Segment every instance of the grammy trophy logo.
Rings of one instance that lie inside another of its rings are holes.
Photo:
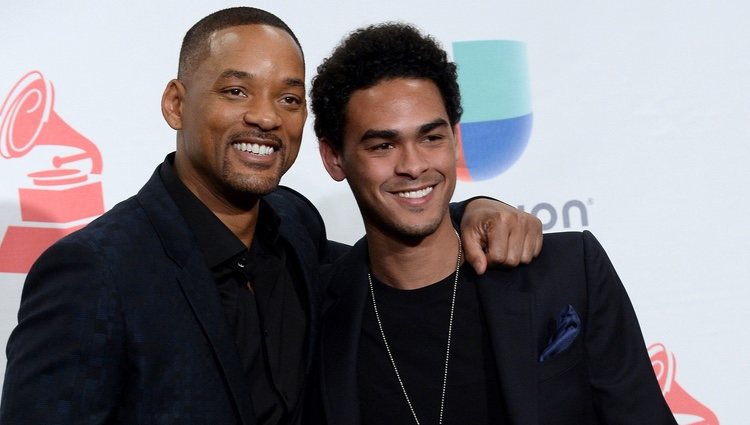
[[[660,343],[656,343],[647,348],[652,364],[655,373],[663,394],[672,412],[680,422],[692,425],[719,425],[718,419],[712,411],[689,394],[679,385],[675,379],[676,375],[676,363],[674,354],[668,351],[666,347]]]
[[[88,139],[76,131],[58,116],[54,109],[54,87],[39,71],[31,71],[20,79],[13,87],[0,108],[0,153],[4,159],[13,160],[26,156],[33,148],[49,154],[51,167],[29,173],[27,185],[17,188],[22,222],[8,227],[0,243],[0,272],[26,273],[39,255],[48,247],[60,238],[84,226],[86,222],[104,212],[103,192],[99,177],[102,172],[102,157],[97,147]]]

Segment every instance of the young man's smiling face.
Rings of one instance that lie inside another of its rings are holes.
[[[342,150],[337,152],[324,142],[320,148],[326,167],[333,178],[339,180],[346,178],[357,201],[368,231],[387,233],[409,238],[421,238],[434,232],[448,218],[448,206],[455,187],[457,154],[454,130],[451,125],[439,90],[433,82],[425,79],[397,78],[382,81],[370,88],[354,91],[347,105]]]

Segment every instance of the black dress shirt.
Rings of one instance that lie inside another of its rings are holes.
[[[291,423],[301,395],[305,372],[304,362],[308,319],[307,296],[301,282],[301,273],[290,246],[278,233],[279,218],[261,198],[260,211],[253,241],[249,249],[179,180],[173,167],[174,155],[170,154],[161,167],[160,174],[168,190],[195,236],[214,279],[230,332],[234,337],[241,363],[247,379],[258,424],[270,425]]]

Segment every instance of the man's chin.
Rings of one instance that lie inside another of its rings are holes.
[[[236,196],[245,197],[258,197],[266,195],[274,191],[279,187],[280,177],[264,177],[254,176],[249,178],[234,179],[230,182],[230,186],[233,192],[235,192]]]
[[[418,244],[425,238],[435,233],[440,225],[436,224],[430,223],[425,223],[395,223],[391,225],[389,233],[394,237],[408,244]]]

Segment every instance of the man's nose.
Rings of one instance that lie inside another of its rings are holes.
[[[396,174],[407,175],[413,178],[417,178],[429,168],[429,164],[424,154],[419,147],[413,144],[408,143],[401,146],[401,150],[396,169]]]
[[[262,130],[267,131],[275,129],[281,125],[281,119],[277,109],[279,107],[274,100],[268,99],[255,99],[249,104],[244,116],[244,120],[247,124],[259,127]]]

